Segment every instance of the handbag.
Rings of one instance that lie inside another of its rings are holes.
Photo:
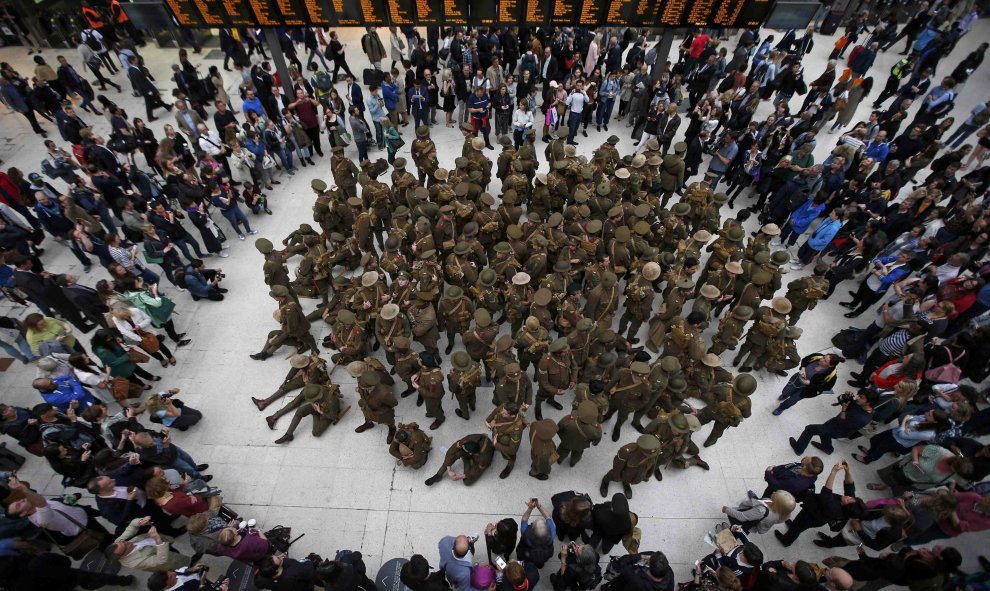
[[[337,145],[344,146],[348,146],[352,143],[353,139],[350,133],[340,128],[338,128],[334,135],[334,139]]]
[[[121,376],[114,376],[111,380],[109,389],[114,399],[120,402],[127,399],[135,398],[139,398],[143,392],[143,388],[139,385],[131,382],[125,377]]]
[[[150,357],[146,354],[142,352],[135,349],[129,349],[127,352],[129,359],[130,363],[145,363],[149,361]]]
[[[950,347],[944,347],[949,359],[947,363],[937,367],[931,367],[930,363],[924,375],[927,380],[938,383],[958,383],[962,376],[962,369],[955,363],[956,359],[953,355]],[[960,358],[965,355],[965,351],[958,357]]]
[[[264,169],[271,169],[276,166],[276,162],[274,158],[270,154],[266,153],[263,159],[262,165]]]
[[[135,333],[140,336],[140,347],[145,351],[152,354],[158,352],[160,348],[160,344],[156,335],[150,332],[137,327],[131,319],[126,320]]]
[[[88,529],[85,525],[80,523],[70,515],[53,508],[52,509],[82,529],[69,543],[64,545],[58,544],[56,540],[51,536],[45,528],[40,528],[51,541],[59,547],[64,554],[75,560],[81,559],[89,553],[94,550],[103,548],[105,544],[106,532],[98,530]]]
[[[164,261],[164,257],[154,257],[149,254],[146,249],[143,254],[145,261],[150,264],[156,264],[161,265]]]

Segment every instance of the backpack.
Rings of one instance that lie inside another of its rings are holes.
[[[989,122],[990,122],[990,104],[984,103],[984,109],[975,115],[973,117],[973,124],[977,126],[982,126]]]
[[[83,35],[85,44],[93,50],[98,52],[102,50],[103,47],[99,39],[96,38],[95,34],[91,31],[86,31]]]
[[[937,116],[935,117],[940,117],[947,114],[952,111],[955,107],[955,100],[956,96],[955,93],[950,93],[952,97],[948,100],[938,104],[934,110],[930,111],[931,114]]]
[[[183,289],[188,289],[186,278],[186,268],[184,267],[178,266],[173,269],[173,277],[175,284],[179,287]]]
[[[50,178],[54,179],[57,178],[57,171],[50,161],[50,160],[46,158],[41,161],[41,169],[44,174]]]
[[[331,75],[325,71],[316,72],[315,81],[317,87],[320,91],[327,92],[331,91],[333,87],[333,81]]]

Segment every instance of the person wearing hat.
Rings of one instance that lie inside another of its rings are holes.
[[[520,408],[528,408],[532,403],[533,399],[532,382],[523,371],[519,364],[514,359],[504,365],[503,374],[497,378],[493,394],[493,405],[497,406],[501,405],[512,404]]]
[[[711,421],[715,423],[712,430],[702,446],[709,447],[715,444],[727,428],[738,426],[742,420],[751,416],[752,410],[752,405],[749,398],[755,391],[757,387],[757,381],[753,376],[747,373],[742,373],[735,376],[731,383],[721,382],[713,388],[714,401],[698,413],[698,418],[703,426]]]
[[[585,450],[592,445],[597,445],[602,437],[602,429],[599,420],[599,408],[589,400],[584,400],[578,404],[572,413],[560,419],[556,426],[556,431],[560,440],[557,450],[558,456],[556,463],[561,464],[570,456],[569,466],[573,467],[579,462]]]
[[[540,287],[534,294],[528,317],[535,317],[541,326],[549,332],[554,326],[554,322],[553,315],[549,307],[553,304],[553,294],[546,288]]]
[[[751,237],[745,249],[745,258],[749,260],[754,260],[756,253],[763,251],[767,252],[771,251],[770,242],[780,235],[781,231],[779,226],[774,223],[767,223],[761,227],[760,231],[756,235]]]
[[[671,355],[677,358],[682,367],[688,367],[702,358],[707,348],[701,336],[702,326],[707,320],[703,314],[691,312],[687,317],[678,316],[671,320],[663,351],[665,355]]]
[[[507,478],[513,469],[524,432],[529,423],[525,417],[524,408],[511,402],[497,406],[486,418],[486,425],[491,430],[494,446],[508,463],[499,476],[500,480]]]
[[[473,221],[476,225],[477,241],[484,249],[486,257],[478,261],[480,265],[494,258],[494,247],[502,233],[502,223],[499,214],[490,207],[495,203],[493,196],[487,193],[482,193],[479,197]],[[467,228],[471,224],[465,224],[465,238],[467,241]]]
[[[426,409],[426,417],[434,419],[428,429],[435,430],[445,421],[445,415],[442,405],[442,401],[445,394],[444,377],[440,367],[440,359],[438,355],[430,352],[419,353],[419,362],[420,368],[412,378],[412,384],[418,393],[417,406],[425,403]]]
[[[793,280],[787,284],[787,290],[785,297],[792,303],[792,309],[789,315],[788,323],[792,326],[796,324],[803,313],[808,310],[814,309],[820,299],[825,297],[829,290],[829,281],[825,276],[829,269],[829,264],[820,262],[815,265],[813,274]]]
[[[600,485],[600,493],[602,497],[607,497],[610,482],[617,481],[621,483],[624,496],[628,499],[632,498],[632,485],[647,481],[653,473],[656,466],[660,444],[658,439],[652,435],[641,435],[635,442],[624,445],[617,452],[611,469],[604,476]]]
[[[315,340],[310,333],[310,322],[303,313],[298,303],[292,299],[290,289],[280,285],[276,285],[271,288],[270,296],[278,302],[279,307],[275,314],[280,324],[280,329],[269,332],[263,349],[258,353],[250,355],[251,359],[260,360],[267,359],[284,344],[290,344],[296,346],[299,353],[309,350],[318,351]]]
[[[768,350],[767,358],[765,362],[765,369],[780,376],[787,377],[787,371],[799,366],[801,358],[796,345],[796,341],[801,335],[803,331],[799,327],[789,326],[782,334],[772,340]]]
[[[430,131],[428,126],[421,125],[416,128],[416,136],[411,145],[411,157],[416,166],[420,184],[427,182],[427,178],[432,178],[438,166],[436,145],[430,137]]]
[[[657,312],[650,318],[646,346],[650,350],[656,352],[663,348],[669,325],[681,315],[686,301],[693,297],[694,283],[689,279],[681,279],[673,284]]]
[[[394,338],[393,342],[394,354],[394,359],[392,372],[399,376],[405,383],[407,387],[400,395],[401,398],[406,398],[416,391],[412,383],[412,378],[419,370],[419,357],[417,353],[411,350],[411,341],[409,337],[405,336],[399,336]]]
[[[484,309],[488,312],[490,317],[498,313],[500,321],[504,314],[504,298],[501,287],[495,284],[498,277],[493,269],[486,268],[479,274],[477,283],[467,289],[476,303],[478,310]]]
[[[354,162],[343,154],[343,150],[332,150],[330,166],[335,185],[337,186],[344,196],[348,198],[357,196],[358,175],[360,174],[360,170]]]
[[[455,414],[462,419],[469,420],[470,412],[476,409],[476,390],[481,380],[481,369],[479,363],[471,358],[465,351],[456,351],[451,358],[452,367],[447,376],[448,385],[458,404]]]
[[[395,435],[390,439],[389,454],[396,458],[396,464],[416,469],[420,468],[428,461],[430,452],[432,448],[432,438],[419,428],[417,423],[413,422],[407,424],[399,423]]]
[[[264,238],[260,238],[255,241],[255,247],[264,256],[263,271],[263,282],[271,288],[278,284],[290,290],[291,280],[285,262],[285,256],[284,251],[274,250],[274,244],[269,240]],[[293,293],[292,298],[299,302]]]
[[[485,309],[479,309],[474,312],[474,327],[461,334],[462,342],[466,352],[474,362],[480,362],[486,359],[498,334],[499,327],[492,323],[491,314]]]
[[[510,323],[510,334],[517,334],[524,321],[529,315],[529,310],[533,299],[534,291],[530,286],[531,278],[528,273],[522,272],[510,273],[510,284],[505,293],[505,315]],[[500,254],[505,254],[498,244],[495,250]],[[505,248],[509,248],[507,243],[501,243]]]
[[[407,194],[411,193],[416,187],[420,186],[420,181],[411,173],[407,169],[408,162],[405,158],[399,157],[394,160],[393,165],[393,171],[391,175],[392,198],[399,204],[408,204],[408,198]],[[392,215],[391,209],[388,216]]]
[[[558,410],[563,410],[563,405],[555,399],[563,395],[566,391],[574,387],[577,379],[577,367],[571,354],[566,339],[560,337],[548,346],[548,353],[543,356],[537,367],[538,390],[535,405],[535,416],[538,420],[543,418],[542,413],[542,404],[546,403]]]
[[[700,287],[705,284],[710,274],[722,270],[730,261],[740,261],[743,257],[742,241],[745,234],[743,228],[734,227],[720,233],[719,237],[705,248],[712,253],[707,262],[696,285]]]
[[[259,411],[263,411],[269,405],[282,397],[289,392],[302,388],[311,383],[325,385],[330,383],[326,362],[320,356],[318,351],[314,350],[308,355],[295,355],[290,358],[290,368],[278,389],[271,395],[265,399],[251,398],[253,403]]]
[[[707,353],[702,356],[701,362],[688,366],[684,373],[688,386],[681,398],[698,398],[708,404],[712,404],[714,399],[712,390],[716,384],[732,381],[732,374],[722,367],[722,361],[718,356],[712,353]]]
[[[712,344],[709,349],[709,353],[719,355],[727,350],[735,350],[738,345],[744,329],[749,320],[751,319],[754,313],[753,309],[747,306],[736,306],[729,315],[724,316],[719,324],[718,328],[712,339]]]
[[[426,486],[431,486],[441,480],[445,473],[450,476],[452,480],[462,480],[467,487],[474,484],[484,473],[492,463],[495,451],[492,441],[486,433],[467,435],[456,441],[446,452],[443,463],[435,474],[425,481]],[[459,461],[463,463],[463,472],[459,473],[453,470],[453,466]]]
[[[416,297],[411,303],[407,311],[409,317],[414,340],[422,345],[426,351],[432,353],[439,359],[439,334],[437,314],[432,302],[432,293],[417,290]]]
[[[700,449],[692,440],[692,434],[701,429],[701,424],[697,417],[691,414],[686,415],[678,410],[668,413],[663,413],[646,428],[648,433],[660,442],[656,467],[654,471],[654,476],[657,481],[661,481],[663,477],[661,470],[672,466],[682,469],[696,465],[706,470],[710,469],[709,465],[700,458]]]
[[[348,303],[349,307],[354,310],[359,324],[368,329],[370,334],[374,328],[373,321],[377,316],[382,305],[387,299],[387,289],[382,281],[380,272],[369,270],[373,256],[369,253],[364,253],[369,261],[362,260],[362,266],[365,270],[360,279],[360,286],[352,295]],[[368,334],[369,338],[374,335]]]
[[[685,171],[684,155],[687,149],[687,145],[683,142],[679,142],[674,145],[674,152],[665,155],[659,168],[658,178],[660,182],[660,187],[662,191],[661,208],[666,208],[668,203],[674,192],[679,190],[684,185]]]
[[[354,313],[347,309],[343,309],[338,312],[331,334],[330,348],[335,349],[339,352],[332,355],[331,360],[336,364],[345,365],[353,361],[364,359],[368,352],[367,336],[361,324]]]
[[[516,334],[514,340],[521,369],[524,373],[532,363],[535,367],[539,363],[541,358],[547,351],[551,341],[548,330],[541,323],[537,316],[532,315],[527,318],[522,327]],[[548,301],[549,291],[542,289],[536,293],[544,296],[544,305]]]
[[[611,326],[614,315],[618,307],[619,293],[616,275],[610,271],[603,274],[601,283],[589,292],[584,310],[584,316],[593,320],[598,326],[607,328]]]
[[[377,424],[382,424],[388,427],[387,443],[391,443],[396,432],[394,408],[398,405],[398,401],[392,391],[391,387],[383,383],[378,373],[366,367],[362,368],[358,366],[356,370],[358,382],[356,390],[359,398],[358,405],[362,410],[365,420],[362,424],[355,429],[355,433],[362,433],[372,428]],[[348,370],[351,374],[351,366],[349,365]]]
[[[554,322],[558,335],[567,337],[576,361],[579,365],[586,360],[588,340],[585,336],[577,335],[577,325],[584,321],[587,327],[585,331],[589,331],[594,325],[590,320],[583,317],[581,298],[581,288],[579,283],[572,283],[567,286],[566,296],[559,304],[557,313]]]
[[[394,366],[396,358],[395,340],[399,337],[408,337],[410,333],[410,324],[407,316],[403,314],[400,307],[395,303],[390,302],[382,307],[374,321],[374,332],[377,342],[384,347],[387,361]]]
[[[448,344],[444,354],[449,355],[453,349],[456,335],[462,335],[469,330],[475,311],[474,302],[466,296],[461,288],[455,285],[450,285],[438,304],[438,312],[437,316],[438,328],[446,332]]]
[[[554,442],[554,437],[558,432],[558,425],[548,418],[531,423],[529,436],[531,451],[531,467],[529,475],[539,480],[548,480],[554,463],[560,463],[557,446]]]
[[[755,311],[759,308],[765,299],[767,294],[772,294],[771,287],[772,275],[762,269],[758,269],[752,273],[749,282],[744,285],[738,296],[726,305],[730,305],[734,307],[741,306],[749,307]]]
[[[514,363],[518,364],[513,351],[513,339],[508,333],[497,337],[493,344],[493,350],[487,353],[484,360],[484,365],[486,373],[486,385],[497,384],[505,374],[507,365]],[[497,404],[493,395],[493,406]],[[532,383],[528,382],[532,390]]]
[[[361,249],[357,235],[353,233],[346,237],[338,232],[333,232],[329,237],[331,244],[331,250],[332,254],[326,263],[327,267],[332,268],[337,265],[341,265],[349,271],[355,271],[360,265],[361,259],[365,251]]]
[[[713,308],[721,297],[721,294],[718,289],[711,285],[706,284],[702,286],[698,293],[699,297],[694,300],[691,311],[705,315],[705,320],[702,326],[705,330],[711,321]]]
[[[625,308],[619,322],[618,333],[626,333],[626,327],[629,327],[627,338],[631,344],[636,344],[638,340],[637,335],[643,323],[649,321],[652,311],[652,306],[656,295],[652,283],[659,278],[661,271],[659,263],[651,262],[644,265],[640,273],[635,275],[632,281],[627,282],[625,292],[626,297]]]
[[[776,297],[771,302],[771,306],[760,306],[754,316],[754,325],[747,335],[746,340],[733,361],[733,365],[739,365],[740,361],[744,362],[739,371],[748,372],[754,368],[758,369],[764,366],[771,340],[782,335],[787,326],[786,318],[792,307],[790,301],[784,297]]]
[[[610,402],[610,408],[603,420],[608,421],[613,415],[618,414],[615,426],[612,433],[612,441],[619,441],[621,427],[632,413],[636,413],[645,409],[651,397],[650,385],[646,378],[650,373],[650,368],[647,363],[640,361],[635,361],[630,366],[619,369],[618,373],[606,387]]]
[[[280,444],[291,442],[294,438],[293,433],[304,417],[313,416],[312,436],[317,438],[332,425],[337,424],[350,407],[342,408],[343,399],[338,386],[332,383],[327,385],[313,384],[306,385],[292,402],[281,409],[274,415],[275,419],[266,418],[272,430],[278,417],[291,411],[295,411],[287,431],[274,442]]]
[[[512,141],[507,135],[503,135],[498,138],[498,142],[502,148],[497,158],[496,165],[496,177],[504,183],[506,177],[510,174],[512,167],[512,162],[516,159],[517,151]]]
[[[304,242],[307,236],[319,237],[319,233],[314,230],[310,224],[303,223],[296,229],[291,232],[282,240],[282,244],[286,247],[285,251],[287,258],[296,255],[301,255],[308,249]],[[261,238],[256,240],[256,244],[259,241],[268,239]]]
[[[379,268],[386,273],[392,282],[396,281],[399,273],[403,271],[410,272],[411,266],[407,256],[400,247],[402,242],[396,233],[392,233],[385,241],[385,247],[379,262]]]

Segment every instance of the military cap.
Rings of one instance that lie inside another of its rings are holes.
[[[598,417],[598,408],[591,400],[585,400],[579,403],[574,414],[575,418],[579,421],[586,424],[596,424]]]
[[[642,268],[642,273],[643,277],[649,281],[653,281],[659,278],[661,274],[661,269],[658,263],[654,262],[646,263]]]
[[[650,156],[647,160],[647,165],[652,166],[658,166],[662,163],[662,159],[659,155],[655,154]]]
[[[517,272],[512,276],[511,281],[514,285],[528,285],[531,280],[531,276],[525,272]]]
[[[413,189],[413,197],[419,200],[424,200],[429,198],[429,191],[426,187],[418,186]]]
[[[455,210],[454,206],[450,204],[445,204],[439,208],[440,213],[448,214],[453,213]],[[461,184],[465,184],[467,183],[463,183]]]
[[[474,319],[476,324],[479,328],[483,328],[487,327],[491,325],[492,321],[491,315],[487,309],[480,309],[475,311],[474,315]]]
[[[615,232],[615,238],[618,242],[623,243],[627,242],[631,238],[631,234],[630,229],[626,226],[619,226]]]
[[[258,238],[255,242],[255,246],[258,251],[264,254],[269,254],[274,250],[274,246],[272,242],[265,238]]]
[[[393,163],[393,167],[397,170],[404,170],[407,164],[406,158],[400,157],[396,157]]]
[[[463,295],[463,291],[459,286],[453,285],[447,288],[445,292],[446,297],[451,298],[458,298]]]
[[[586,218],[590,217],[591,213],[590,206],[583,204],[577,207],[577,211],[580,218]],[[588,196],[585,196],[586,201]]]
[[[456,242],[454,249],[454,253],[460,255],[464,255],[470,253],[470,248],[467,243],[463,241]]]
[[[544,306],[548,305],[552,297],[552,294],[550,290],[546,288],[540,288],[535,292],[533,296],[533,300],[535,304],[540,306]]]
[[[726,193],[722,192],[716,192],[713,196],[713,201],[718,204],[723,204],[728,201],[728,197]]]
[[[498,138],[498,142],[501,146],[508,147],[512,145],[512,141],[507,135],[503,135]]]
[[[446,181],[449,176],[449,170],[442,168],[437,168],[434,172],[434,176],[437,180]]]
[[[790,260],[790,254],[786,251],[782,250],[773,252],[770,257],[771,262],[776,265],[782,265],[786,263]]]
[[[513,343],[513,339],[510,335],[506,334],[507,335],[502,335],[496,339],[495,344],[495,348],[496,352],[503,352],[508,350],[512,347]]]
[[[606,142],[612,145],[616,145],[618,142],[619,144],[620,139],[617,135],[612,135],[607,138]]]
[[[345,149],[341,146],[334,146],[331,148],[331,152],[336,153],[343,153]]]
[[[609,218],[616,217],[621,217],[623,214],[623,210],[621,206],[617,205],[612,207],[607,211],[607,215]]]
[[[704,284],[699,291],[699,292],[702,297],[709,299],[713,299],[717,298],[721,295],[718,289],[714,286],[710,284]]]
[[[688,215],[691,211],[691,207],[688,203],[680,202],[671,207],[671,213],[676,216],[684,216]]]
[[[528,316],[524,322],[524,326],[531,331],[537,330],[540,326],[539,319],[534,316]]]
[[[701,361],[705,366],[714,368],[716,367],[720,367],[722,364],[721,360],[719,356],[712,353],[708,353],[703,356]]]
[[[542,218],[538,213],[534,211],[527,212],[526,219],[529,221],[537,223],[542,222]]]
[[[428,260],[434,258],[436,255],[436,249],[428,249],[419,254],[419,260]]]
[[[665,265],[669,266],[673,265],[676,261],[676,255],[672,252],[666,251],[660,254],[660,261]]]
[[[784,297],[777,297],[772,299],[771,305],[773,310],[781,314],[789,314],[792,310],[792,304],[788,298]]]
[[[379,278],[379,273],[375,271],[368,271],[363,274],[361,278],[361,282],[362,286],[366,287],[370,287],[374,285],[378,282]]]
[[[482,177],[482,172],[478,170],[473,170],[468,174],[469,181],[477,182],[478,180],[479,182]]]
[[[631,161],[631,166],[638,169],[645,165],[646,161],[646,157],[642,154],[636,154]]]
[[[560,352],[564,350],[568,347],[568,342],[566,338],[558,338],[551,343],[549,347],[549,351],[553,353]]]
[[[615,364],[618,358],[617,353],[613,351],[607,351],[598,356],[597,363],[598,367],[604,369],[610,367]]]
[[[649,375],[650,371],[650,367],[647,363],[640,361],[635,361],[630,366],[630,370],[634,373],[641,376],[645,375]]]
[[[769,284],[772,279],[771,274],[761,269],[761,270],[754,272],[751,278],[751,281],[754,285],[761,286]]]
[[[493,269],[487,268],[480,272],[479,279],[480,283],[486,286],[490,286],[494,284],[497,278],[497,275]]]
[[[644,236],[650,233],[651,228],[648,222],[642,220],[635,223],[633,227],[633,231],[640,236]]]
[[[606,271],[602,276],[601,283],[604,287],[609,288],[613,287],[617,282],[617,278],[615,274],[610,271]]]
[[[576,324],[576,329],[580,331],[586,331],[590,330],[594,327],[594,323],[591,319],[582,317]]]
[[[667,389],[675,393],[684,392],[687,388],[687,384],[686,380],[682,377],[678,375],[673,377],[668,380],[667,385]]]
[[[574,195],[574,199],[577,203],[582,204],[586,203],[589,198],[588,189],[583,185],[579,185],[575,189]]]
[[[327,190],[327,186],[326,182],[320,179],[311,179],[311,188],[316,191],[323,192]]]
[[[761,250],[754,255],[753,259],[757,264],[762,265],[766,264],[770,262],[770,252],[765,250]]]
[[[428,125],[421,125],[416,128],[416,133],[417,137],[424,138],[428,137],[430,132]]]
[[[757,381],[751,374],[745,373],[741,373],[736,376],[733,381],[733,389],[736,393],[747,396],[755,392],[757,385]]]
[[[789,338],[794,339],[800,338],[804,331],[799,327],[793,326],[789,326],[785,331],[785,336]]]
[[[547,177],[546,173],[536,173],[535,178],[536,182],[541,183],[539,184],[546,185],[547,183]]]
[[[533,422],[529,427],[534,438],[543,441],[552,441],[558,430],[557,424],[551,419],[543,419]]]
[[[738,242],[742,241],[745,235],[745,231],[740,227],[732,227],[727,231],[726,235],[729,240],[734,242]]]
[[[725,269],[730,273],[735,275],[739,275],[743,273],[744,269],[739,261],[731,261],[725,265]]]
[[[529,128],[526,132],[526,134],[525,134],[527,138],[535,138],[536,134],[536,133],[535,129],[531,128]]]
[[[502,241],[495,244],[494,249],[496,252],[503,253],[512,253],[512,247],[506,242]]]
[[[305,355],[297,354],[290,357],[290,366],[297,369],[301,369],[307,367],[309,363],[309,356]]]
[[[385,250],[393,250],[397,249],[400,245],[400,241],[398,236],[394,235],[389,235],[385,242]]]
[[[470,163],[470,161],[467,157],[459,156],[454,159],[455,164],[455,168],[461,169],[467,167]]]
[[[706,230],[701,229],[695,232],[692,237],[693,240],[704,244],[708,242],[712,237],[711,233]]]
[[[827,273],[829,269],[829,265],[824,262],[818,262],[815,266],[813,270],[815,275],[823,275]]]
[[[671,355],[667,355],[660,359],[660,366],[663,371],[667,373],[672,373],[680,371],[681,367],[679,361],[676,357]]]
[[[399,306],[393,303],[388,303],[383,306],[380,311],[380,317],[386,320],[391,320],[398,316],[400,312]]]
[[[614,171],[614,176],[620,179],[626,179],[630,178],[630,173],[628,169],[624,168],[619,168]]]
[[[309,402],[314,402],[321,398],[323,391],[322,385],[314,384],[308,384],[302,389],[301,393],[305,400]]]
[[[513,205],[517,203],[517,199],[518,197],[516,191],[512,189],[504,192],[501,198],[503,204],[508,205]]]
[[[761,227],[761,232],[767,235],[774,236],[779,235],[781,231],[778,225],[774,223],[768,223]]]
[[[552,228],[556,227],[562,224],[563,220],[562,214],[558,212],[554,212],[549,215],[547,222],[547,225]]]
[[[364,361],[357,360],[349,363],[346,367],[346,371],[350,376],[355,378],[359,378],[367,371],[368,367]]]
[[[457,351],[453,353],[451,360],[452,366],[459,370],[464,371],[471,367],[471,359],[467,352],[463,351]]]
[[[596,234],[602,231],[602,222],[596,219],[592,219],[585,225],[585,229],[587,233],[592,234]]]
[[[517,363],[510,363],[505,366],[505,370],[507,374],[515,375],[521,372],[521,366]],[[502,335],[507,337],[509,335]]]
[[[495,201],[494,197],[488,193],[481,193],[479,197],[479,201],[484,205],[488,207],[494,205]]]
[[[611,190],[610,184],[606,181],[603,181],[596,186],[596,193],[601,196],[605,196],[609,194]]]
[[[734,308],[731,313],[734,319],[745,321],[750,319],[753,315],[754,311],[751,307],[743,305],[739,305]]]
[[[516,224],[511,224],[506,229],[506,233],[507,237],[513,240],[517,240],[522,238],[523,232],[521,227]]]
[[[475,137],[471,142],[472,147],[476,150],[480,151],[485,148],[485,142],[484,138],[479,137]]]
[[[433,294],[428,291],[418,291],[416,295],[418,300],[425,302],[430,302],[433,298]]]
[[[688,278],[684,278],[686,279],[681,279],[676,282],[675,286],[680,289],[693,289],[694,285],[693,281]]]
[[[690,429],[686,418],[683,413],[676,411],[669,415],[668,424],[675,433],[686,433]]]
[[[290,293],[289,289],[283,285],[273,285],[270,290],[270,297],[289,297]]]
[[[572,157],[576,155],[576,148],[574,145],[568,144],[564,146],[563,150],[565,155],[568,156]]]
[[[352,207],[363,208],[363,202],[361,198],[355,197],[351,197],[347,199],[347,204]]]
[[[636,442],[637,447],[645,451],[650,452],[658,450],[660,446],[659,440],[654,435],[644,435],[639,436]]]
[[[352,311],[345,309],[338,311],[337,318],[338,320],[346,324],[350,324],[356,322],[356,315]]]
[[[358,382],[360,386],[365,387],[372,387],[377,385],[381,383],[381,377],[377,372],[373,371],[366,371],[359,377]]]
[[[651,207],[645,203],[640,203],[634,207],[633,213],[636,217],[643,218],[647,217],[651,211]]]
[[[673,147],[675,154],[684,154],[687,149],[687,144],[684,142],[676,142]]]

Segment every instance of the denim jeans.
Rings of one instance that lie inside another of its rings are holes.
[[[145,283],[150,285],[159,283],[160,279],[159,275],[158,275],[149,269],[145,267],[138,267],[140,277],[141,276]]]
[[[375,137],[378,148],[381,149],[384,147],[384,134],[382,125],[380,121],[372,121],[375,129]]]
[[[292,151],[288,149],[284,145],[278,150],[278,155],[283,167],[287,172],[293,170],[293,164]]]
[[[582,120],[583,113],[576,113],[572,111],[569,115],[568,120],[568,134],[566,143],[570,144],[573,143],[579,126]]]
[[[227,210],[221,211],[222,215],[226,218],[235,232],[240,236],[252,231],[247,218],[243,211],[240,207],[235,205]],[[242,223],[247,232],[240,229]]]
[[[363,161],[368,159],[368,144],[364,142],[357,142],[356,140],[355,145],[359,153],[359,160]]]
[[[953,132],[945,143],[951,148],[954,149],[958,148],[965,140],[979,128],[978,126],[970,125],[964,122]]]
[[[24,362],[31,361],[38,358],[31,350],[24,336],[18,335],[15,340],[16,346],[0,339],[0,348],[3,348],[8,354],[17,359]]]
[[[805,388],[808,386],[802,382],[799,373],[795,373],[789,380],[783,389],[781,394],[778,399],[781,402],[776,410],[782,412],[796,404],[805,397]]]
[[[324,70],[329,71],[330,69],[325,59],[323,54],[318,49],[310,50],[307,62],[307,69],[312,62],[313,64],[314,58],[318,57],[323,66]]]
[[[182,472],[188,473],[190,477],[198,479],[202,478],[202,474],[196,469],[196,463],[190,455],[182,449],[176,446],[174,446],[177,451],[177,457],[173,463],[173,467]]]
[[[615,98],[607,99],[599,98],[596,114],[596,123],[599,125],[606,125],[609,123],[615,101]]]
[[[173,241],[183,254],[187,260],[191,260],[194,258],[204,258],[204,256],[197,241],[190,234],[185,238]],[[196,257],[191,256],[190,251],[190,247],[196,255]]]

